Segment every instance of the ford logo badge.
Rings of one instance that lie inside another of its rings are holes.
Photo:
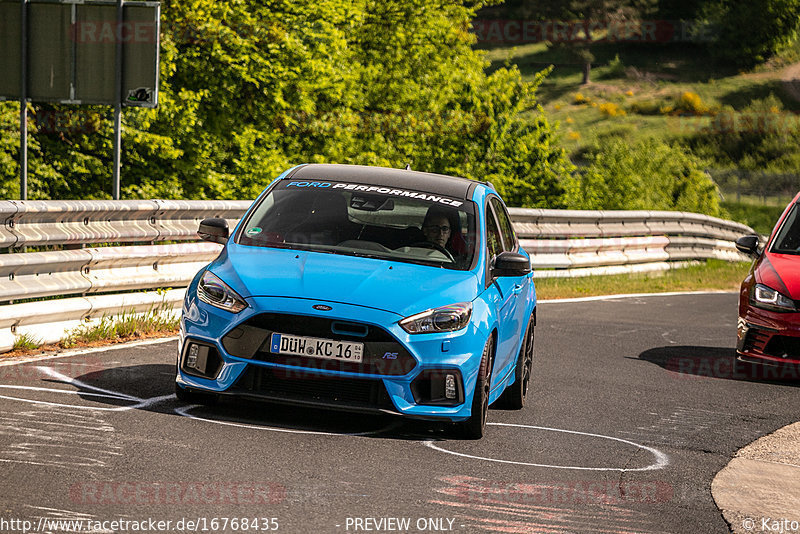
[[[312,305],[313,309],[320,311],[328,311],[332,310],[332,307],[326,305],[320,304],[318,304],[313,306]]]

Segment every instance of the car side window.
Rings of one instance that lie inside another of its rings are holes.
[[[486,210],[486,241],[488,253],[486,258],[490,261],[503,251],[503,246],[501,234],[496,220],[492,210]]]
[[[796,254],[800,249],[800,218],[798,218],[798,207],[796,204],[787,216],[782,224],[774,241],[771,251],[775,253],[783,253]]]
[[[490,202],[498,219],[501,232],[503,239],[505,251],[516,252],[518,248],[516,236],[508,214],[504,205],[497,198],[491,198]]]

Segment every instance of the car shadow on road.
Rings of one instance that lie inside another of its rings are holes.
[[[735,349],[727,347],[683,346],[672,345],[649,349],[639,354],[638,359],[653,363],[682,378],[693,379],[720,379],[781,384],[796,387],[800,386],[800,367],[777,367],[739,362]]]
[[[149,364],[124,367],[114,367],[93,370],[71,379],[49,378],[46,382],[67,383],[78,389],[78,395],[84,400],[93,404],[103,404],[117,408],[128,406],[134,409],[204,420],[211,424],[232,425],[287,432],[354,435],[375,438],[410,440],[443,439],[450,437],[441,425],[420,421],[408,420],[399,416],[379,413],[355,413],[323,408],[286,405],[278,403],[226,398],[222,398],[208,405],[194,405],[180,401],[174,395],[175,370],[173,365]]]

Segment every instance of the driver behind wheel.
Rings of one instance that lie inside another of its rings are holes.
[[[445,248],[450,238],[452,230],[450,222],[446,216],[433,214],[432,216],[427,216],[423,223],[422,230],[427,241]]]
[[[464,259],[468,254],[467,246],[461,233],[459,215],[457,211],[440,206],[432,206],[427,211],[422,226],[422,231],[427,241],[445,249],[452,254],[457,261]]]

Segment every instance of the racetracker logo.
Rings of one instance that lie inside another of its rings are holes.
[[[60,134],[90,134],[98,132],[101,127],[101,118],[99,114],[92,112],[87,112],[76,110],[37,110],[35,114],[35,122],[38,133],[47,135]]]
[[[675,373],[682,379],[706,379],[757,380],[796,381],[800,379],[800,367],[788,365],[782,366],[751,364],[739,361],[734,357],[726,358],[699,356],[671,357],[666,364],[666,369]]]
[[[543,42],[560,43],[592,43],[615,42],[654,43],[679,42],[712,42],[715,38],[716,29],[705,21],[670,21],[662,20],[640,21],[625,20],[617,21],[569,20],[534,21],[530,20],[475,20],[471,28],[479,43],[503,44],[508,43],[514,44]]]
[[[608,481],[598,480],[518,482],[510,482],[486,480],[465,476],[443,478],[451,487],[439,491],[458,498],[462,502],[473,504],[510,504],[543,505],[646,503],[650,504],[670,502],[674,494],[672,485],[662,481]]]
[[[26,363],[7,365],[0,365],[0,381],[4,382],[38,380],[52,380],[54,376],[63,377],[78,377],[96,380],[100,378],[101,374],[110,371],[109,363],[100,358],[90,354],[61,361],[57,360],[48,362],[48,365],[42,365],[41,362],[34,361]]]
[[[126,22],[120,23],[104,20],[83,21],[72,24],[71,35],[74,42],[86,44],[110,44],[118,42],[127,43],[157,43],[158,29],[156,22]]]

